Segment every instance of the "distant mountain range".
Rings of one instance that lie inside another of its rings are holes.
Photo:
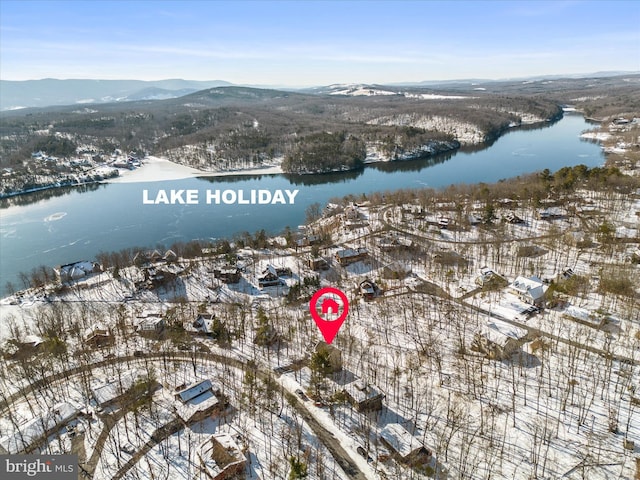
[[[166,100],[185,96],[203,90],[224,86],[239,86],[223,80],[199,81],[176,79],[153,81],[127,80],[53,79],[18,81],[0,80],[0,111],[4,111],[24,108],[87,104],[98,104],[156,100]],[[395,83],[383,85],[369,84],[338,84],[296,89],[292,88],[254,85],[244,85],[244,87],[251,87],[319,95],[362,96],[392,95],[413,96],[417,92],[430,98],[456,98],[446,95],[452,92],[499,93],[506,88],[510,89],[521,84],[549,83],[594,78],[605,79],[611,77],[625,75],[637,76],[639,72],[598,72],[589,74],[553,75],[501,80],[479,79],[469,79]]]
[[[174,98],[208,88],[233,85],[228,82],[220,80],[204,81],[195,81],[176,79],[153,81],[127,80],[101,80],[79,79],[60,80],[56,79],[44,79],[40,80],[17,81],[0,80],[0,110],[7,110],[32,107],[43,107],[57,105],[88,104],[119,102],[141,100],[156,100]]]

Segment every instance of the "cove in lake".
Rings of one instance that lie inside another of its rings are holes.
[[[172,181],[137,183],[115,183],[35,193],[0,202],[0,291],[8,281],[21,288],[18,272],[28,272],[40,265],[54,266],[81,260],[93,260],[98,252],[116,251],[124,248],[166,246],[178,241],[225,238],[244,231],[252,232],[263,229],[271,233],[281,232],[287,225],[294,229],[304,221],[306,208],[316,202],[324,205],[330,198],[407,188],[440,187],[458,183],[494,182],[498,180],[545,169],[555,171],[563,167],[583,164],[591,167],[601,165],[605,159],[599,145],[579,139],[581,131],[594,127],[578,115],[569,114],[559,121],[544,127],[513,130],[506,133],[487,148],[474,151],[457,151],[419,160],[372,164],[358,171],[313,175],[264,175],[193,178]],[[192,205],[143,205],[142,190],[175,189],[194,189],[204,191],[212,188],[238,190],[299,190],[293,205],[209,205],[205,203]]]

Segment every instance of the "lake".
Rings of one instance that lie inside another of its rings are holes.
[[[593,167],[604,163],[604,155],[598,145],[580,139],[580,132],[594,127],[577,114],[566,114],[562,120],[541,128],[526,128],[509,131],[488,147],[474,152],[459,151],[421,160],[374,164],[356,172],[299,176],[271,175],[197,178],[158,182],[104,184],[53,192],[25,195],[17,199],[22,205],[4,206],[0,211],[0,292],[8,281],[20,286],[18,274],[42,265],[54,266],[81,260],[94,260],[96,253],[138,246],[145,247],[168,246],[177,241],[230,237],[236,233],[263,229],[271,233],[281,232],[287,225],[294,229],[304,221],[306,208],[316,201],[324,205],[330,198],[404,188],[439,187],[457,183],[493,182],[526,173],[547,169],[555,171],[564,166],[583,164]],[[207,190],[299,189],[294,205],[209,205],[202,201],[194,205],[143,205],[143,193],[145,189],[155,193],[160,189],[197,189],[203,199]]]

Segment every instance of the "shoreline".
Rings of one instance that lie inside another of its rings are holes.
[[[144,159],[143,165],[135,170],[121,172],[120,176],[103,181],[103,183],[128,183],[161,181],[178,180],[187,178],[208,177],[216,177],[250,175],[256,175],[260,174],[269,175],[275,175],[284,173],[280,166],[267,166],[259,168],[244,169],[209,172],[200,170],[173,162],[163,157],[149,156]]]
[[[132,170],[119,169],[119,176],[102,180],[68,185],[58,185],[54,184],[37,188],[5,194],[0,194],[0,199],[5,199],[37,192],[56,189],[64,187],[72,187],[95,184],[124,183],[136,183],[179,180],[190,178],[207,177],[211,178],[231,176],[276,175],[285,174],[280,165],[273,165],[244,169],[213,171],[205,171],[177,163],[162,157],[152,155],[145,158],[142,166]],[[492,140],[496,140],[507,132],[518,128],[548,123],[562,118],[562,111],[559,116],[539,122],[503,129]],[[401,162],[404,160],[365,159],[363,167],[374,164],[383,163]],[[482,148],[483,144],[486,148],[490,142],[485,141],[475,146]],[[435,153],[444,153],[459,150],[459,147]],[[333,172],[322,172],[327,173],[345,172],[350,170],[338,170]],[[300,173],[295,175],[316,174],[318,173]]]

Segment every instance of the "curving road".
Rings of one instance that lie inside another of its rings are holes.
[[[16,400],[24,397],[44,385],[65,381],[78,374],[111,364],[143,361],[144,359],[189,362],[193,360],[193,352],[172,352],[170,353],[146,353],[140,356],[121,356],[74,368],[50,375],[22,388],[8,397],[0,406],[3,411]],[[366,476],[331,432],[316,420],[303,403],[296,397],[292,395],[285,395],[286,399],[307,423],[319,440],[327,449],[349,478],[355,480],[367,480]],[[99,436],[92,454],[87,463],[81,466],[82,475],[88,478],[92,478],[106,441],[113,426],[123,417],[126,412],[120,410],[113,414],[106,414],[101,417],[104,423],[103,429]],[[160,428],[142,448],[133,454],[132,458],[116,473],[114,479],[122,478],[135,464],[139,459],[156,445],[181,428],[182,424],[174,421]],[[245,362],[236,358],[214,353],[196,352],[197,359],[219,363],[223,363],[245,371],[251,368],[257,377],[264,379],[272,378],[272,372],[266,368],[252,367]]]

